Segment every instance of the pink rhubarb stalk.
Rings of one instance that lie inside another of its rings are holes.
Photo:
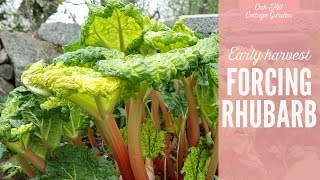
[[[127,180],[134,179],[133,174],[129,161],[130,161],[126,147],[120,132],[114,118],[112,113],[108,114],[107,114],[103,120],[95,120],[95,123],[98,130],[104,141],[109,145],[112,150],[112,153],[119,167],[119,169],[124,180],[125,179],[129,179]]]
[[[130,161],[131,166],[134,171],[133,171],[135,179],[142,180],[147,180],[149,179],[147,174],[146,169],[144,162],[142,153],[141,140],[141,120],[144,106],[143,99],[141,98],[136,98],[132,97],[130,100],[130,114],[128,118],[128,146]]]
[[[37,174],[35,170],[28,161],[25,160],[21,154],[17,154],[16,157],[16,159],[18,163],[22,169],[29,177],[33,178],[37,176]]]
[[[195,98],[193,88],[194,90],[194,79],[191,75],[191,77],[182,79],[186,96],[187,103],[188,109],[188,118],[187,127],[188,133],[187,133],[189,145],[192,147],[197,145],[200,138],[200,129],[198,119],[198,112]]]

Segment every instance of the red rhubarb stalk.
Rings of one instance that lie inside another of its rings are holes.
[[[98,98],[95,98],[95,99],[101,118],[98,119],[94,119],[95,124],[103,140],[109,145],[112,150],[113,155],[119,167],[119,169],[123,178],[127,180],[134,179],[132,170],[129,161],[130,161],[128,153],[123,139],[119,129],[112,113],[105,109],[103,109],[103,104],[102,99]]]
[[[197,145],[200,138],[200,129],[198,119],[198,114],[196,102],[193,89],[194,89],[194,79],[192,76],[188,78],[182,78],[183,83],[186,96],[187,103],[188,109],[188,118],[187,127],[188,133],[187,133],[189,145],[192,147]]]
[[[183,179],[183,177],[181,173],[180,173],[182,169],[183,164],[183,160],[186,149],[187,151],[186,142],[186,133],[185,135],[186,121],[188,121],[184,117],[181,123],[181,126],[180,131],[178,145],[177,162],[177,166],[178,180]]]
[[[98,148],[98,144],[94,136],[93,130],[92,130],[90,126],[89,125],[87,129],[88,133],[87,134],[91,147],[99,149]]]
[[[155,93],[158,101],[159,103],[160,108],[162,112],[165,125],[166,130],[169,132],[171,132],[171,128],[172,130],[170,123],[169,114],[166,106],[162,97],[160,93],[156,91]]]
[[[119,169],[124,180],[125,179],[135,179],[133,178],[133,174],[129,161],[130,161],[126,147],[120,132],[114,118],[112,113],[106,115],[104,120],[95,120],[95,124],[103,139],[110,147],[112,149],[112,153],[119,167]]]
[[[177,179],[170,157],[171,152],[174,147],[175,146],[176,146],[178,139],[175,137],[170,145],[170,136],[167,136],[165,140],[166,142],[167,147],[166,148],[166,164],[170,178],[168,179]]]
[[[217,170],[218,165],[218,161],[219,155],[218,157],[219,151],[219,144],[218,140],[219,142],[218,133],[218,124],[217,122],[216,129],[214,144],[213,153],[212,153],[210,162],[207,175],[206,180],[213,180]]]
[[[28,161],[27,161],[23,158],[21,154],[17,154],[16,157],[16,159],[18,163],[22,169],[29,177],[33,178],[37,176],[37,174],[35,170]]]
[[[69,137],[73,145],[74,144],[76,146],[82,148],[80,147],[85,147],[85,145],[82,141],[81,134],[79,131],[77,134],[77,136],[73,137]]]
[[[46,161],[39,156],[35,153],[32,151],[28,149],[26,150],[25,150],[23,154],[21,154],[24,159],[28,161],[34,166],[42,172],[44,173],[45,171],[46,165]]]
[[[161,129],[159,118],[159,104],[156,94],[157,93],[153,90],[150,95],[151,101],[151,117],[154,125],[156,126],[158,131],[162,130]]]
[[[177,95],[179,94],[180,89],[179,85],[179,81],[176,79],[174,81],[174,88]]]
[[[104,142],[109,145],[112,151],[114,157],[119,167],[120,172],[123,178],[127,180],[134,179],[133,174],[129,160],[129,156],[123,139],[119,129],[112,113],[115,105],[116,105],[117,101],[120,91],[117,91],[108,99],[97,96],[98,97],[94,97],[93,101],[87,98],[80,96],[69,96],[68,99],[81,107],[91,115],[92,115],[95,124]]]
[[[208,134],[210,132],[210,128],[209,128],[208,124],[203,116],[201,116],[201,118],[203,126],[205,133],[206,134]]]
[[[142,113],[141,122],[144,123],[146,122],[146,111],[144,107],[142,110]]]
[[[130,103],[130,101],[126,103],[125,106],[126,113],[127,117],[129,117]]]
[[[135,179],[144,180],[148,180],[148,176],[145,167],[142,153],[141,140],[141,121],[142,113],[144,106],[143,100],[142,98],[138,98],[132,97],[130,100],[130,114],[128,118],[128,146],[130,161],[130,163],[132,167]]]

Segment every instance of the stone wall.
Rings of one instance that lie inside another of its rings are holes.
[[[179,19],[180,18],[184,18],[184,24],[194,31],[207,37],[208,36],[213,32],[217,32],[218,30],[218,14],[205,14],[201,15],[187,15],[176,17],[169,18],[169,19],[164,22],[168,27],[172,27],[175,21]]]
[[[43,40],[47,41],[56,45],[65,45],[72,42],[76,41],[80,32],[81,26],[77,24],[66,24],[59,22],[55,22],[57,23],[43,23],[39,29],[38,32],[39,38],[43,39]]]
[[[0,31],[1,46],[2,48],[0,52],[0,100],[7,94],[16,86],[20,85],[20,77],[26,66],[29,64],[42,59],[46,60],[48,62],[55,57],[61,54],[61,49],[54,45],[45,41],[40,40],[28,34],[19,32]]]
[[[62,52],[61,46],[69,43],[75,41],[78,37],[81,27],[76,24],[52,23],[50,24],[42,24],[38,31],[38,37],[35,37],[29,34],[18,32],[0,31],[0,97],[0,101],[11,91],[16,87],[20,85],[20,77],[25,68],[28,64],[33,63],[37,61],[42,59],[49,62],[55,57],[61,54]]]
[[[0,44],[0,98],[4,97],[7,94],[14,89],[13,81],[13,68],[10,64],[9,58],[5,49],[4,49],[2,44]]]

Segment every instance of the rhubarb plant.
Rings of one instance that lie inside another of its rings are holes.
[[[150,179],[163,178],[176,179],[211,178],[216,174],[217,152],[217,131],[216,127],[218,114],[217,100],[218,94],[218,80],[216,70],[218,59],[218,35],[214,33],[209,38],[199,39],[192,30],[183,24],[183,19],[178,20],[172,28],[143,15],[141,10],[131,4],[125,5],[117,1],[109,0],[104,7],[88,3],[89,15],[83,26],[78,40],[64,47],[65,53],[55,58],[49,65],[42,60],[29,65],[21,77],[22,86],[11,92],[1,113],[0,140],[15,156],[22,169],[31,177],[37,177],[41,179],[118,179]],[[125,127],[120,127],[117,111],[117,107],[123,107],[126,112]],[[210,145],[202,145],[202,139],[207,138],[216,140]],[[201,171],[193,167],[204,167],[209,170]],[[203,160],[211,156],[211,161]],[[200,160],[195,157],[201,155]]]
[[[91,150],[84,148],[79,148],[69,145],[65,145],[65,146],[57,148],[52,156],[47,159],[47,163],[46,174],[40,176],[39,179],[43,180],[50,179],[79,179],[83,180],[90,179],[95,179],[116,180],[119,178],[116,172],[115,167],[113,163],[105,159],[96,157],[97,149],[91,149]]]

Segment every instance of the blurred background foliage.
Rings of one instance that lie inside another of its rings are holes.
[[[85,20],[88,10],[86,6],[86,2],[103,5],[108,0],[31,0],[0,0],[0,29],[5,29],[23,31],[34,31],[38,29],[43,22],[55,22],[76,23],[81,25]],[[126,3],[132,3],[134,4],[143,10],[144,14],[161,21],[174,16],[198,14],[210,14],[218,12],[218,0],[122,0]]]

